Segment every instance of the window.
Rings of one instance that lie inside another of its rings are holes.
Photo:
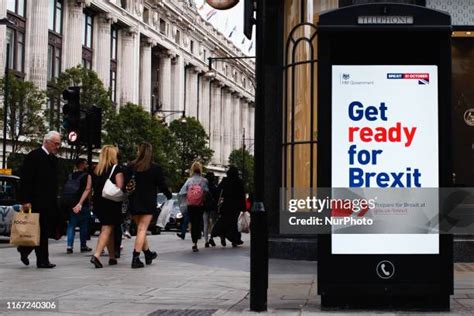
[[[148,8],[144,8],[143,15],[143,21],[148,24],[149,22],[149,10]]]
[[[111,34],[111,54],[110,77],[110,82],[111,100],[113,103],[117,103],[117,63],[118,57],[117,53],[118,35],[118,28],[114,25],[112,25]]]
[[[83,44],[82,55],[82,65],[83,67],[88,69],[92,69],[92,52],[93,54],[92,48],[93,44],[92,40],[93,30],[93,17],[89,13],[85,13],[83,14],[84,22],[84,31],[82,39]]]
[[[160,18],[160,31],[161,33],[166,35],[166,21]]]
[[[48,81],[54,78],[58,77],[61,72],[61,48],[51,44],[49,44],[48,47]]]
[[[175,41],[175,43],[179,45],[180,43],[180,31],[178,30],[176,30]]]
[[[82,41],[83,46],[87,47],[88,48],[92,48],[92,44],[93,24],[93,17],[90,15],[86,13],[83,14],[84,20],[84,26],[83,43]]]
[[[127,9],[127,0],[120,0],[121,7],[124,9]]]
[[[194,42],[192,39],[190,42],[190,50],[191,54],[194,54]]]
[[[112,26],[111,35],[111,59],[113,60],[117,60],[117,53],[118,35],[118,30],[116,27]]]
[[[17,15],[23,17],[25,17],[25,1],[27,0],[7,0],[7,7],[8,11],[9,11],[16,14]]]
[[[110,75],[110,83],[111,97],[111,101],[114,103],[118,102],[117,101],[117,73],[115,70],[111,70]]]
[[[205,48],[203,51],[203,58],[205,62],[207,59],[207,51]]]
[[[8,46],[8,50],[9,56],[7,64],[8,68],[16,71],[21,73],[24,72],[24,66],[25,44],[25,21],[15,16],[9,14],[8,18],[15,21],[15,26],[11,27],[7,27],[6,32],[6,42]]]
[[[49,0],[49,15],[48,20],[49,30],[60,34],[62,33],[62,0]]]

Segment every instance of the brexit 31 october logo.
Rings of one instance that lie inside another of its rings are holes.
[[[387,79],[399,79],[418,80],[418,85],[428,85],[430,80],[429,75],[429,73],[387,73]]]

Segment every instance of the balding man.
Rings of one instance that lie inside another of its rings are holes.
[[[32,151],[26,156],[21,169],[20,201],[24,210],[31,209],[33,213],[40,213],[40,245],[37,247],[27,247],[21,246],[17,248],[21,255],[21,260],[25,265],[29,265],[29,261],[28,256],[34,248],[37,259],[37,268],[53,268],[56,266],[49,261],[48,242],[48,238],[56,228],[59,222],[60,218],[57,202],[58,181],[57,170],[57,159],[55,155],[57,154],[61,144],[60,134],[55,131],[50,131],[44,137],[42,147]]]

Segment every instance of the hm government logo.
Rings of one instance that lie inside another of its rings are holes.
[[[342,75],[342,79],[345,80],[349,80],[350,78],[350,74],[344,73]]]

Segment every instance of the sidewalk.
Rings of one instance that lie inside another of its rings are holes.
[[[33,299],[38,300],[57,300],[59,304],[59,312],[13,312],[6,315],[158,315],[218,315],[249,314],[249,235],[244,235],[245,246],[234,250],[231,246],[205,249],[202,241],[200,251],[192,254],[190,236],[184,241],[176,237],[175,233],[165,232],[160,235],[150,236],[151,248],[159,252],[159,259],[143,269],[131,270],[130,265],[133,240],[124,240],[124,251],[118,265],[110,267],[106,265],[103,269],[94,269],[89,262],[90,254],[75,253],[71,255],[65,254],[65,241],[51,243],[50,248],[50,259],[57,267],[51,270],[36,270],[34,253],[30,258],[30,267],[23,266],[19,260],[19,255],[15,248],[0,248],[0,299],[5,300]],[[270,268],[268,306],[269,313],[274,314],[295,315],[321,313],[316,285],[316,262],[311,262],[284,260],[270,260]],[[452,299],[452,314],[474,314],[474,264],[456,264],[455,281],[456,292]],[[89,246],[95,246],[95,238],[89,242]],[[107,258],[102,256],[102,262],[107,264]],[[355,314],[368,314],[366,311]],[[1,316],[6,311],[0,311]]]

